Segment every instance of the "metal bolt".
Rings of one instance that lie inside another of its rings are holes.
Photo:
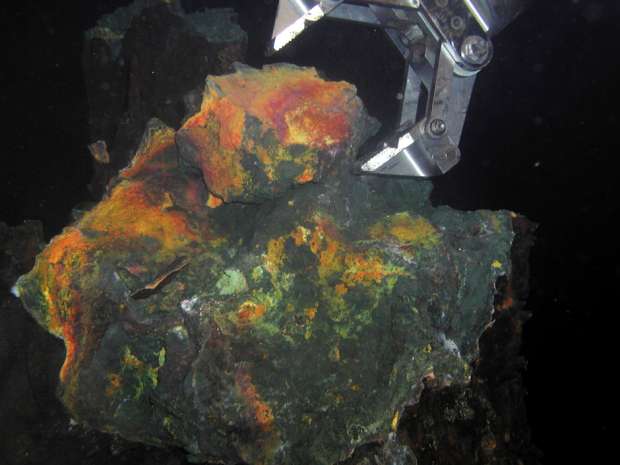
[[[453,16],[450,21],[451,28],[457,31],[459,31],[463,29],[465,25],[464,19],[459,16]]]
[[[470,64],[480,66],[484,64],[489,60],[491,53],[491,43],[483,37],[475,35],[472,35],[465,38],[461,46],[461,55],[464,60]]]
[[[431,134],[435,136],[439,136],[443,135],[446,131],[446,122],[440,119],[435,119],[430,122],[429,127]]]
[[[423,63],[426,51],[426,44],[423,42],[416,42],[410,47],[411,53],[411,61],[414,63]]]
[[[458,148],[459,147],[451,146],[444,151],[436,153],[432,156],[439,165],[440,169],[445,172],[455,165],[458,161],[460,157],[460,152]]]
[[[446,152],[446,161],[451,162],[458,160],[459,156],[459,149],[457,148],[452,148]]]

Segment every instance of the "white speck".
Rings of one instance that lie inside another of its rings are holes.
[[[11,292],[15,297],[20,298],[20,294],[19,289],[17,286],[18,285],[13,285],[11,289]]]
[[[456,343],[452,340],[447,338],[444,333],[440,333],[439,336],[439,340],[440,342],[447,351],[459,357],[460,358],[461,356],[460,351]]]
[[[194,296],[190,299],[188,299],[181,301],[180,305],[183,310],[188,313],[192,313],[194,311],[194,307],[195,307],[199,300],[199,296]]]

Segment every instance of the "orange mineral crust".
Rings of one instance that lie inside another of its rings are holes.
[[[295,184],[303,184],[317,180],[318,167],[333,162],[333,156],[326,153],[340,150],[343,154],[354,136],[354,129],[365,115],[360,101],[355,95],[355,88],[346,82],[331,82],[321,79],[313,68],[300,68],[293,66],[266,66],[263,70],[241,67],[233,74],[208,78],[200,111],[188,119],[179,132],[181,154],[201,169],[209,190],[226,202],[237,201],[250,201],[273,196]]]
[[[270,240],[267,245],[267,250],[263,257],[264,268],[275,278],[285,263],[287,258],[284,253],[286,240],[290,240],[295,246],[307,248],[317,259],[316,268],[316,273],[321,283],[325,284],[331,279],[338,278],[338,283],[334,288],[335,292],[341,296],[347,293],[349,288],[358,286],[369,287],[380,284],[388,277],[403,275],[402,269],[388,265],[373,251],[357,250],[346,241],[336,225],[336,221],[324,215],[317,214],[312,219],[308,228],[302,225],[297,226],[290,234]]]
[[[12,291],[45,329],[64,340],[66,355],[60,374],[60,396],[73,419],[92,428],[151,445],[184,448],[195,463],[246,463],[256,465],[332,465],[349,460],[358,445],[384,443],[400,428],[400,415],[424,387],[424,377],[432,372],[438,386],[468,382],[482,329],[490,326],[493,303],[498,314],[512,303],[509,287],[502,300],[494,298],[499,277],[511,272],[512,217],[506,212],[459,212],[431,207],[429,183],[355,176],[349,170],[355,151],[374,130],[351,84],[322,81],[314,70],[276,64],[261,71],[240,67],[234,74],[208,78],[201,109],[176,132],[155,119],[150,120],[132,163],[111,181],[102,200],[52,240],[37,257],[33,270],[19,279]]]
[[[61,235],[56,237],[37,258],[35,266],[29,274],[37,277],[38,290],[43,298],[43,307],[34,316],[53,334],[65,340],[66,357],[60,373],[60,379],[64,381],[70,368],[76,359],[76,346],[80,343],[75,336],[82,331],[78,329],[80,314],[80,292],[75,286],[75,275],[85,268],[94,245],[83,236],[77,228],[66,228]]]
[[[80,228],[91,231],[103,233],[100,245],[125,243],[129,244],[144,237],[155,239],[160,244],[160,251],[174,251],[198,239],[198,233],[188,222],[186,215],[183,211],[165,208],[169,198],[152,187],[148,181],[135,181],[131,182],[123,182],[116,186],[107,199],[102,202],[90,213],[85,216],[79,224]]]
[[[236,375],[236,383],[238,391],[248,406],[252,413],[253,421],[261,431],[268,431],[273,428],[274,418],[271,408],[262,400],[255,386],[252,382],[250,374],[240,368]]]
[[[120,176],[127,179],[146,175],[166,172],[166,170],[175,168],[177,164],[176,156],[171,156],[167,153],[170,149],[176,151],[174,144],[175,133],[173,129],[164,125],[156,119],[152,119],[149,123],[140,146],[133,158],[129,166],[121,171]]]
[[[128,293],[139,291],[128,287],[145,285],[141,280],[149,278],[179,257],[191,255],[214,244],[221,244],[210,226],[207,216],[207,193],[199,176],[187,174],[178,169],[174,133],[171,129],[162,126],[149,128],[133,162],[112,184],[110,192],[95,208],[88,212],[75,224],[56,236],[38,257],[34,269],[18,281],[17,288],[20,294],[29,295],[28,306],[34,316],[53,334],[65,340],[66,358],[60,374],[61,381],[65,384],[65,398],[69,404],[76,380],[71,374],[77,374],[79,365],[91,345],[96,343],[97,323],[105,321],[105,316],[86,311],[101,297],[100,281],[108,279],[113,270],[103,271],[98,264],[103,256],[116,265],[116,273],[127,273],[136,283],[125,283]],[[122,314],[125,310],[120,304],[115,311]]]
[[[209,111],[213,99],[218,100],[217,91],[222,92],[230,103],[244,112],[257,118],[268,128],[274,129],[278,138],[284,145],[299,144],[315,148],[325,149],[346,140],[351,135],[351,117],[355,111],[359,111],[359,103],[352,101],[356,91],[351,84],[344,82],[330,82],[321,79],[314,68],[276,67],[265,67],[264,70],[249,69],[230,75],[211,78],[212,86],[208,97],[203,104],[202,112]]]
[[[275,426],[275,418],[272,409],[268,403],[263,400],[256,386],[253,382],[251,374],[243,367],[239,367],[236,372],[234,380],[237,393],[246,409],[249,429],[255,430],[253,443],[242,444],[240,448],[240,454],[245,461],[259,465],[263,465],[269,463],[273,463],[274,455],[277,449],[282,446],[279,432]]]

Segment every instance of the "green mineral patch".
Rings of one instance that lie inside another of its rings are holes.
[[[253,281],[257,282],[261,280],[264,274],[264,269],[261,265],[254,267],[251,274]]]
[[[121,358],[121,363],[123,379],[128,380],[133,387],[133,395],[134,399],[138,399],[142,397],[146,390],[150,390],[156,388],[158,384],[158,370],[165,364],[166,358],[166,350],[162,347],[159,352],[154,353],[156,360],[156,366],[146,363],[133,354],[130,346],[125,346]]]
[[[216,288],[218,289],[220,295],[231,295],[243,293],[248,289],[248,285],[245,276],[239,269],[230,268],[225,270],[216,284]]]

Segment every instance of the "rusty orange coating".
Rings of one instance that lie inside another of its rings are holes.
[[[305,167],[303,172],[295,178],[295,181],[299,184],[304,184],[310,182],[314,180],[316,174],[316,170],[312,167],[307,166],[309,167]]]
[[[293,240],[295,245],[299,247],[300,246],[307,243],[310,236],[310,231],[306,228],[300,225],[293,231],[292,231],[290,235]]]
[[[335,288],[336,294],[340,296],[344,295],[348,292],[348,288],[344,283],[340,283],[335,286]]]
[[[142,147],[142,151],[136,153],[130,165],[118,174],[123,178],[132,178],[144,174],[155,174],[159,172],[164,172],[172,167],[176,166],[176,158],[172,156],[167,157],[165,151],[175,147],[175,132],[170,127],[165,129],[154,131],[151,135],[146,147]]]
[[[173,151],[166,151],[174,145],[174,130],[158,130],[152,132],[131,165],[119,175],[119,179],[108,196],[89,212],[73,227],[66,228],[61,234],[54,238],[38,258],[31,275],[36,280],[46,304],[45,322],[50,332],[64,339],[67,354],[60,372],[61,381],[65,384],[64,397],[70,404],[78,384],[77,370],[90,345],[94,342],[88,313],[82,313],[82,305],[88,305],[90,281],[96,271],[91,269],[94,251],[108,250],[123,256],[142,238],[153,238],[160,244],[156,254],[171,257],[195,242],[217,241],[204,214],[205,191],[200,177],[175,178],[176,158]],[[143,264],[131,263],[127,266],[130,272],[140,274],[147,271]],[[199,221],[190,221],[187,216],[188,211],[198,213]],[[176,210],[177,201],[183,207]]]
[[[105,390],[106,396],[110,397],[114,395],[122,386],[122,379],[120,375],[116,373],[111,373],[107,375],[108,385]]]
[[[246,403],[251,410],[255,421],[260,430],[264,432],[272,431],[274,424],[274,415],[269,405],[262,400],[253,382],[250,374],[243,370],[238,370],[235,377],[236,386],[240,394],[244,399]]]
[[[353,108],[350,97],[354,88],[346,82],[330,82],[322,80],[312,68],[270,68],[266,67],[262,71],[252,70],[241,73],[211,78],[214,83],[229,100],[274,130],[279,140],[286,145],[301,144],[314,148],[324,148],[344,141],[350,136],[351,130],[349,116]]]
[[[256,303],[251,301],[246,301],[240,305],[237,314],[239,323],[243,325],[251,323],[256,320],[260,318],[265,314],[266,310],[265,305]]]
[[[209,193],[207,202],[207,206],[212,209],[217,208],[223,204],[223,200],[220,198],[210,193]]]
[[[284,261],[284,250],[285,242],[287,238],[286,236],[282,236],[277,238],[270,240],[267,245],[267,252],[263,259],[264,261],[265,267],[270,274],[275,275],[278,273]]]
[[[66,228],[61,235],[55,237],[38,258],[33,271],[40,277],[40,284],[41,290],[46,300],[47,314],[47,327],[50,332],[64,339],[66,351],[66,355],[60,373],[60,377],[62,381],[66,380],[70,369],[76,360],[77,348],[79,341],[77,336],[80,307],[80,296],[73,286],[73,278],[88,261],[88,255],[93,245],[77,228]]]
[[[345,257],[346,270],[343,275],[342,279],[345,284],[350,287],[359,284],[367,287],[373,284],[378,284],[386,277],[395,273],[387,271],[381,258],[374,256],[368,256],[364,254],[347,254]]]
[[[183,127],[187,129],[207,126],[209,120],[217,122],[218,128],[218,141],[221,148],[228,150],[236,150],[240,148],[244,133],[245,113],[241,107],[235,104],[226,97],[219,97],[217,93],[211,90],[208,95],[204,98],[199,112],[188,119]]]
[[[126,242],[143,237],[148,237],[158,240],[164,250],[176,250],[186,245],[190,242],[198,239],[198,234],[190,225],[184,213],[172,210],[164,211],[159,207],[163,201],[163,193],[149,192],[144,180],[120,183],[112,192],[109,198],[99,204],[90,212],[85,215],[78,225],[82,229],[106,233],[103,241],[109,243]]]
[[[303,184],[313,181],[317,173],[317,149],[326,149],[348,141],[352,133],[351,123],[361,109],[359,102],[352,98],[355,88],[346,82],[330,82],[320,79],[314,69],[265,67],[262,71],[250,69],[230,75],[210,77],[199,112],[188,119],[182,127],[183,132],[198,154],[198,163],[209,190],[225,201],[229,202],[253,190],[253,174],[243,168],[242,159],[247,156],[256,157],[269,182],[278,182],[278,166],[284,161],[298,164],[301,172],[292,181]],[[246,123],[248,116],[259,120],[262,132],[273,131],[279,142],[279,148],[264,147],[255,139],[245,137]],[[312,150],[302,154],[293,155],[285,148],[292,145],[302,145]]]
[[[402,212],[390,216],[369,228],[369,233],[372,238],[380,240],[389,239],[395,240],[402,245],[408,245],[419,246],[427,248],[433,247],[439,243],[439,234],[437,230],[429,221],[422,217],[412,217],[408,212]]]
[[[306,317],[310,320],[312,320],[316,317],[317,309],[316,307],[305,308],[305,313]]]
[[[109,247],[122,248],[124,244],[130,244],[132,239],[147,236],[159,239],[164,249],[178,249],[197,236],[189,227],[179,212],[163,212],[157,202],[151,202],[143,189],[143,183],[134,181],[119,185],[113,190],[112,194],[84,217],[77,227],[66,228],[63,233],[53,239],[41,255],[33,272],[39,277],[41,289],[47,303],[48,327],[50,332],[65,339],[66,357],[60,372],[61,381],[66,382],[72,368],[78,361],[79,348],[87,334],[80,323],[80,298],[77,281],[90,261],[90,255],[95,248],[99,249]],[[97,239],[87,239],[79,228],[108,233]]]
[[[242,193],[248,181],[248,175],[244,169],[241,162],[243,154],[239,151],[226,149],[219,146],[214,136],[214,128],[193,127],[184,130],[192,144],[201,155],[199,161],[202,173],[209,190],[221,197],[225,201],[230,201],[230,195]]]

